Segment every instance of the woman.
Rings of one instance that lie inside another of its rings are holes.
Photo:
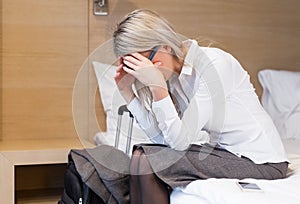
[[[219,49],[215,48],[200,47],[195,40],[185,39],[176,33],[168,22],[157,14],[148,10],[136,10],[126,16],[118,25],[113,36],[115,54],[120,57],[120,64],[117,69],[115,80],[122,95],[128,103],[128,108],[132,113],[140,126],[146,133],[155,145],[137,145],[134,150],[130,168],[131,172],[130,183],[130,203],[169,203],[169,195],[172,189],[186,185],[195,179],[220,178],[237,178],[276,179],[285,177],[288,163],[282,143],[273,123],[261,106],[247,73],[233,56]],[[204,130],[209,134],[209,141],[202,135]],[[137,93],[132,88],[133,83]]]

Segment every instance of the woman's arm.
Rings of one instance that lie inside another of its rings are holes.
[[[203,127],[210,126],[209,122],[211,117],[212,112],[212,108],[211,97],[208,89],[204,80],[200,84],[199,88],[190,102],[181,119],[180,119],[171,99],[170,96],[168,96],[158,101],[152,103],[152,108],[158,123],[158,125],[164,136],[165,141],[173,148],[179,150],[185,150],[191,143],[205,139],[201,132]]]
[[[166,144],[161,131],[158,126],[158,124],[154,115],[147,110],[136,97],[127,105],[127,106],[130,111],[134,116],[138,123],[140,127],[146,134],[153,143],[155,143]]]
[[[193,142],[199,141],[204,134],[200,134],[202,129],[207,123],[211,115],[211,99],[205,83],[204,82],[193,98],[184,114],[182,119],[180,119],[173,103],[168,93],[167,86],[163,75],[159,70],[157,66],[153,65],[151,61],[137,53],[133,53],[133,57],[129,56],[124,57],[124,65],[125,63],[124,71],[133,76],[145,85],[149,87],[153,97],[152,109],[154,114],[154,116],[145,110],[145,108],[140,104],[134,109],[139,110],[135,114],[137,120],[145,131],[149,130],[148,135],[151,135],[151,127],[156,130],[160,129],[165,140],[173,149],[184,150]],[[129,69],[125,66],[132,67]]]
[[[157,143],[166,144],[162,135],[162,133],[158,126],[157,122],[153,114],[152,114],[142,105],[140,101],[136,98],[132,89],[132,85],[136,79],[137,78],[133,75],[129,74],[123,68],[127,69],[123,63],[123,58],[119,58],[120,64],[117,68],[115,78],[116,83],[121,94],[127,103],[128,108],[134,116],[142,130],[143,130],[152,142]]]

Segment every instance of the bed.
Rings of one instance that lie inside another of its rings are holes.
[[[288,177],[284,179],[274,180],[267,180],[245,179],[243,181],[255,183],[261,188],[263,192],[244,192],[238,187],[236,179],[216,179],[198,180],[191,183],[187,186],[182,188],[178,188],[173,191],[171,195],[171,203],[174,204],[190,203],[201,204],[241,204],[239,203],[248,204],[267,204],[265,203],[280,204],[284,203],[291,204],[300,204],[300,153],[299,148],[300,144],[300,140],[285,139],[283,140],[290,162],[288,174]]]
[[[171,204],[191,203],[212,204],[254,204],[263,204],[270,203],[275,204],[279,203],[296,204],[300,204],[300,129],[299,125],[300,119],[300,72],[295,72],[280,70],[270,70],[266,69],[259,72],[259,81],[263,89],[262,100],[262,105],[269,114],[274,122],[280,134],[290,162],[287,178],[276,180],[263,180],[247,179],[241,180],[246,182],[255,183],[262,189],[262,192],[244,192],[237,185],[238,179],[216,179],[198,180],[191,183],[185,187],[175,189],[171,195]]]
[[[257,184],[263,191],[257,192],[243,192],[236,183],[240,180],[234,179],[217,179],[197,180],[184,187],[176,188],[171,195],[171,204],[193,203],[210,204],[251,204],[255,203],[258,204],[275,203],[300,204],[300,198],[300,127],[298,124],[300,120],[300,72],[295,72],[279,70],[266,70],[259,71],[259,80],[263,89],[262,104],[273,120],[282,138],[290,163],[287,178],[276,180],[265,180],[245,179],[241,181]],[[113,78],[115,68],[109,66],[98,62],[93,62],[95,72],[97,77],[102,103],[107,116],[106,120],[108,128],[106,132],[97,133],[94,138],[96,143],[113,145],[113,139],[115,134],[117,121],[117,116],[113,110],[124,103],[114,83]],[[149,142],[146,135],[140,130],[137,124],[134,124],[134,130],[135,134],[132,144],[138,143]],[[125,143],[127,126],[121,134],[121,142]],[[120,149],[125,149],[121,145]]]

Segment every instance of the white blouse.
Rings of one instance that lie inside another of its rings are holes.
[[[234,57],[228,53],[216,48],[199,47],[196,41],[192,40],[184,42],[189,48],[181,72],[179,76],[173,76],[168,80],[169,90],[172,94],[172,100],[170,96],[152,103],[152,112],[143,107],[139,100],[135,97],[127,107],[135,117],[140,126],[154,143],[159,143],[166,144],[177,150],[184,150],[188,148],[190,144],[205,142],[206,138],[203,135],[203,130],[209,134],[209,143],[225,149],[238,156],[244,156],[258,164],[270,162],[273,163],[288,161],[279,135],[271,119],[262,107],[252,85],[248,74]]]

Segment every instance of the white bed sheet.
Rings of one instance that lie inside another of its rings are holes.
[[[288,157],[290,161],[289,169],[287,178],[276,180],[267,180],[245,179],[243,181],[256,183],[264,192],[242,192],[235,182],[240,181],[236,179],[216,179],[198,180],[191,183],[186,188],[178,188],[173,191],[171,195],[171,204],[182,204],[186,203],[193,204],[251,204],[265,204],[269,203],[276,204],[300,204],[300,149],[299,151],[300,144],[300,140],[284,140],[283,142],[287,152]]]

